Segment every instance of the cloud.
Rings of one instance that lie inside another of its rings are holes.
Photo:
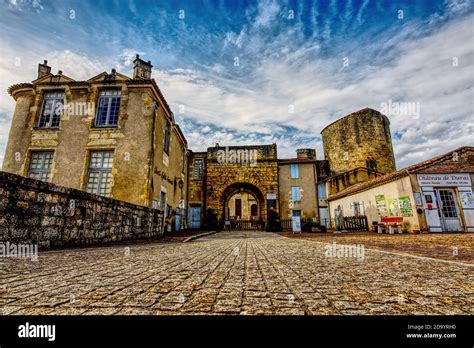
[[[456,0],[428,9],[410,7],[410,3],[395,3],[384,8],[369,1],[349,2],[342,8],[333,0],[327,6],[315,1],[310,8],[298,2],[295,7],[295,19],[289,20],[286,14],[290,6],[276,1],[262,0],[257,5],[230,10],[222,2],[218,10],[212,3],[205,3],[199,9],[188,6],[184,23],[176,18],[177,8],[164,2],[160,7],[135,6],[131,3],[119,3],[101,11],[89,4],[75,4],[78,20],[72,21],[61,14],[71,6],[66,2],[54,6],[52,15],[37,17],[38,21],[26,20],[15,10],[10,11],[1,25],[0,47],[5,54],[0,57],[1,91],[14,83],[30,81],[35,77],[38,60],[47,59],[53,67],[76,79],[85,79],[115,67],[121,72],[131,75],[131,62],[138,52],[154,64],[153,74],[182,127],[191,149],[202,150],[218,141],[221,145],[277,142],[280,156],[294,156],[294,149],[302,147],[316,147],[320,158],[322,154],[320,132],[328,123],[364,107],[379,109],[387,100],[419,103],[422,113],[420,119],[399,115],[389,115],[397,163],[400,168],[463,145],[472,145],[474,47],[465,43],[471,42],[473,16],[466,1]],[[0,115],[11,115],[14,105],[12,98],[3,91],[0,95]],[[387,19],[381,15],[402,5],[408,15],[406,20],[397,20],[395,15]],[[119,16],[124,11],[139,13],[141,23]],[[6,136],[0,133],[0,154]],[[21,68],[13,65],[17,57],[21,58]],[[343,67],[343,57],[349,57],[349,66]],[[209,14],[217,11],[219,15],[209,21]],[[239,57],[239,66],[234,65],[234,57]],[[180,106],[184,106],[184,114],[179,114]],[[424,11],[423,17],[414,15]]]
[[[280,11],[280,7],[276,1],[272,0],[263,0],[258,3],[258,13],[255,19],[254,18],[254,23],[255,27],[269,27],[271,23],[276,17]]]
[[[259,133],[263,135],[272,135],[274,140],[285,133],[284,126],[292,126],[303,135],[313,135],[316,139],[323,127],[336,119],[367,106],[380,110],[383,103],[389,100],[419,103],[421,107],[421,118],[415,119],[400,115],[390,115],[392,132],[401,135],[399,139],[393,139],[399,168],[423,160],[429,156],[449,151],[454,147],[473,144],[472,129],[468,122],[472,117],[474,47],[463,44],[470,41],[470,29],[473,17],[468,16],[433,29],[427,36],[411,37],[406,34],[415,29],[407,26],[397,34],[404,39],[389,37],[393,42],[394,58],[382,64],[374,65],[362,59],[361,52],[351,51],[347,53],[351,63],[347,70],[342,69],[342,58],[312,59],[308,45],[290,51],[282,56],[262,56],[252,70],[252,79],[236,80],[232,75],[228,78],[214,77],[212,72],[190,70],[175,72],[158,71],[158,81],[172,105],[185,104],[187,117],[217,127],[224,127],[239,134]],[[369,43],[369,51],[375,51],[388,40],[381,36],[376,43]],[[196,142],[190,141],[191,146],[198,146],[204,143],[196,138]],[[217,133],[216,137],[229,140],[228,132],[224,135]],[[459,60],[459,66],[453,66],[453,55]],[[292,106],[295,112],[288,112]]]

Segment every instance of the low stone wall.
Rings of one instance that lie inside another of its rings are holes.
[[[157,210],[87,193],[83,191],[68,188],[0,171],[0,242],[21,243],[29,243],[38,244],[40,248],[97,244],[128,240],[150,238],[162,235],[163,231],[163,213]]]

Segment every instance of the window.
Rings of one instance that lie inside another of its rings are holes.
[[[377,163],[375,159],[371,158],[367,158],[366,162],[366,166],[368,170],[377,171]]]
[[[113,151],[91,151],[87,184],[86,191],[98,195],[109,196],[111,187],[110,187],[112,175],[113,155]]]
[[[321,199],[325,199],[327,198],[326,193],[326,187],[325,183],[321,183],[317,185],[318,193],[318,198]]]
[[[169,154],[170,142],[171,129],[171,125],[168,121],[167,123],[164,132],[164,152],[167,154]]]
[[[202,170],[203,162],[200,158],[199,160],[194,160],[193,165],[193,179],[196,180],[202,180]]]
[[[362,214],[362,206],[360,202],[354,202],[352,208],[352,212],[354,215],[355,216],[361,216]]]
[[[292,216],[295,217],[301,217],[301,210],[292,210]]]
[[[50,181],[50,174],[53,158],[54,151],[48,151],[46,152],[32,152],[31,157],[28,173],[28,177],[39,180],[46,181]]]
[[[291,174],[291,178],[299,178],[299,168],[298,164],[291,164],[290,167]]]
[[[114,90],[109,90],[100,92],[96,117],[95,126],[117,126],[120,106],[120,102],[121,92]]]
[[[457,214],[455,199],[453,191],[447,190],[439,190],[438,192],[440,199],[442,216],[445,218],[457,218],[458,216],[458,212]]]
[[[154,209],[158,209],[159,207],[159,201],[155,199],[153,199],[152,204],[152,208]]]
[[[296,186],[292,187],[292,199],[295,203],[296,202],[301,200],[300,187]]]
[[[53,93],[45,93],[43,103],[41,114],[38,123],[38,127],[43,128],[55,128],[59,127],[60,117],[64,103],[64,93],[58,92]]]
[[[161,190],[160,201],[160,208],[164,211],[166,207],[166,192],[162,191]]]

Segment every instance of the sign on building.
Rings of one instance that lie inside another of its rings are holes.
[[[470,176],[469,174],[458,173],[460,174],[418,174],[417,177],[420,186],[427,186],[431,187],[444,186],[472,186]]]
[[[377,214],[380,216],[387,216],[387,209],[385,195],[376,195],[375,198],[376,206],[377,210]]]

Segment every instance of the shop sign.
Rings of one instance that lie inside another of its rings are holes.
[[[461,173],[457,174],[418,174],[417,176],[418,182],[420,186],[429,186],[433,187],[440,186],[471,186],[470,174]]]

